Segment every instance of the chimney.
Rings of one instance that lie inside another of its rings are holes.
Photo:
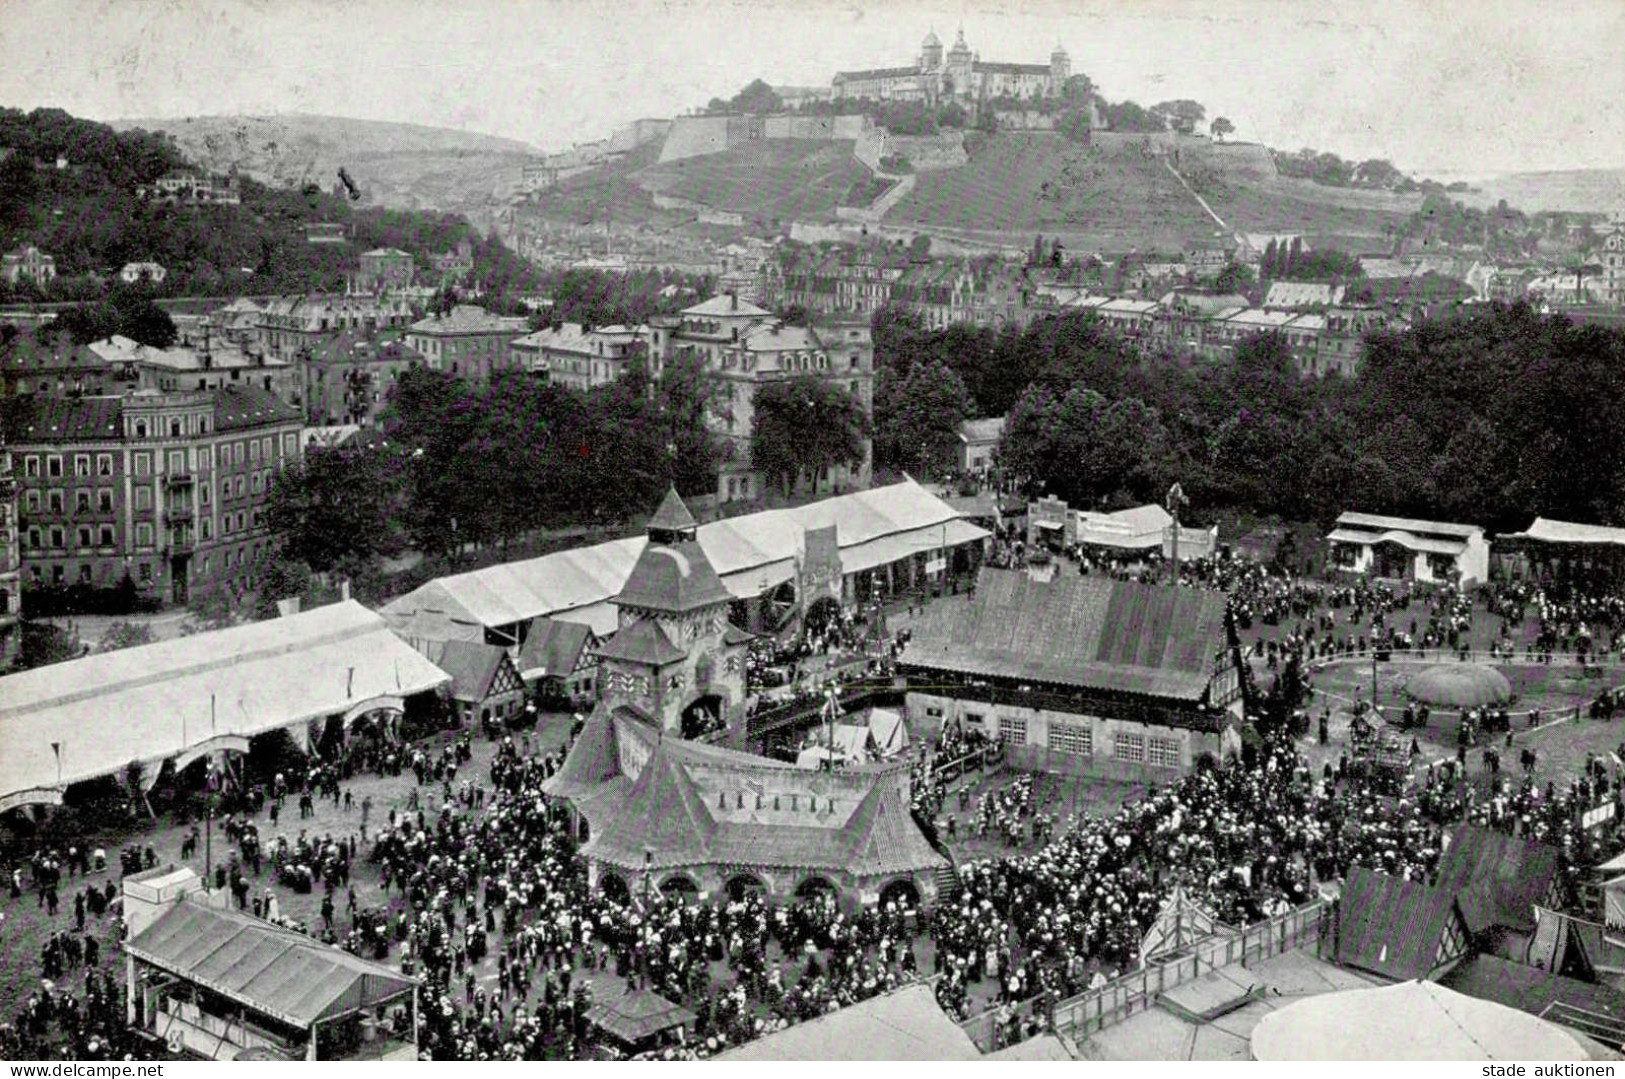
[[[736,293],[730,291],[729,295],[730,301],[730,310],[737,311],[738,307],[738,298]]]

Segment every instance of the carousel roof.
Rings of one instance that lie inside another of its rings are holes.
[[[1511,701],[1512,687],[1506,677],[1493,668],[1479,664],[1441,664],[1428,668],[1408,681],[1405,687],[1406,695],[1431,706],[1458,709],[1476,708]]]

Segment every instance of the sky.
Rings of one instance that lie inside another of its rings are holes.
[[[836,2],[830,0],[236,0],[0,0],[0,106],[53,106],[96,120],[301,112],[452,127],[512,138],[552,151],[601,137],[635,118],[677,114],[734,93],[756,76],[775,84],[826,85],[837,69],[908,65],[932,28],[948,46],[959,29],[983,60],[1044,63],[1058,41],[1110,100],[1194,98],[1235,124],[1235,138],[1290,150],[1310,146],[1352,158],[1385,157],[1406,170],[1450,180],[1514,171],[1625,167],[1625,0],[1156,0],[984,0],[980,3]]]

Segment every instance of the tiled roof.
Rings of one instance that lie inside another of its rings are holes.
[[[593,636],[591,628],[585,624],[558,619],[544,617],[532,620],[529,632],[519,654],[518,669],[524,678],[553,677],[567,677],[573,673],[584,650],[591,644]]]
[[[452,676],[451,695],[459,701],[480,702],[488,697],[506,656],[501,647],[481,641],[449,640],[443,643],[437,666]]]
[[[697,529],[697,523],[674,487],[669,488],[657,510],[646,526],[650,530],[683,531]]]
[[[921,70],[916,66],[873,69],[867,69],[837,72],[833,79],[836,82],[917,76]]]
[[[984,62],[978,61],[973,64],[973,71],[978,73],[1040,75],[1047,77],[1052,72],[1048,65],[1005,62]]]
[[[1218,592],[1111,580],[1103,577],[1061,574],[1048,582],[1035,581],[1022,571],[987,568],[981,572],[974,596],[932,606],[915,629],[902,658],[909,665],[964,673],[1026,678],[1041,682],[1190,701],[1200,701],[1208,688],[1214,660],[1224,646],[1224,599]]]
[[[834,773],[810,773],[780,761],[661,735],[630,710],[600,706],[588,721],[558,773],[543,785],[549,795],[571,799],[588,820],[590,837],[584,855],[628,869],[721,865],[814,869],[874,876],[936,868],[948,863],[934,851],[914,823],[908,807],[906,765],[856,768]],[[646,752],[645,762],[634,779],[621,771],[619,748],[625,739]],[[720,807],[713,811],[696,775],[723,786]],[[773,804],[744,805],[745,790],[766,794]],[[792,809],[791,793],[802,800]]]
[[[3,402],[4,432],[6,442],[16,445],[118,439],[122,437],[122,398],[113,396],[66,399],[29,394],[13,396]]]
[[[1339,900],[1336,962],[1402,981],[1426,978],[1436,966],[1441,940],[1451,920],[1459,918],[1454,895],[1448,890],[1385,875],[1357,865],[1352,867]]]
[[[1523,933],[1535,929],[1534,905],[1545,903],[1559,872],[1560,852],[1556,846],[1521,839],[1477,825],[1461,824],[1450,835],[1450,842],[1440,864],[1438,886],[1456,895],[1470,929],[1476,933],[1491,927],[1506,927]]]
[[[677,1027],[686,1027],[696,1022],[698,1017],[686,1008],[650,990],[631,989],[622,996],[594,1003],[588,1010],[589,1021],[625,1044],[635,1044],[656,1033]]]
[[[217,430],[224,431],[275,424],[298,423],[302,418],[300,413],[271,392],[251,386],[234,385],[222,387],[215,391],[215,425]]]
[[[650,542],[641,552],[625,584],[615,600],[616,604],[674,613],[685,612],[727,602],[733,598],[718,576],[702,546],[698,542],[686,541],[670,545]]]
[[[412,332],[434,335],[513,333],[516,337],[525,333],[524,320],[493,315],[478,306],[470,305],[456,305],[450,313],[421,320],[410,327]]]
[[[595,650],[595,654],[603,658],[660,666],[680,662],[687,654],[674,644],[656,619],[641,619],[615,633]]]

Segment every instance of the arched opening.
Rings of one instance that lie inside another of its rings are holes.
[[[345,721],[342,715],[332,715],[325,720],[316,743],[317,752],[324,758],[336,757],[342,750],[345,744]]]
[[[604,897],[611,902],[623,904],[630,902],[630,890],[624,878],[614,872],[605,872],[600,879],[600,889]]]
[[[833,623],[838,622],[840,613],[840,604],[831,596],[822,596],[814,601],[807,611],[804,624],[808,634],[820,634]]]
[[[763,609],[765,628],[770,632],[776,632],[783,629],[795,612],[798,596],[793,582],[787,581],[775,587],[763,597]]]
[[[888,905],[893,905],[900,909],[916,909],[920,901],[918,889],[911,880],[905,878],[891,881],[880,892],[880,905],[883,910]]]
[[[833,898],[837,896],[838,892],[834,884],[826,878],[819,876],[813,876],[801,881],[796,890],[795,895],[798,900],[808,901],[828,897]]]
[[[686,904],[697,900],[699,892],[697,884],[689,877],[683,874],[676,874],[667,878],[658,886],[662,895]]]
[[[754,895],[765,898],[767,893],[767,886],[760,878],[752,874],[741,874],[728,879],[726,886],[726,890],[729,900],[736,902],[745,900],[749,896]]]
[[[578,818],[577,836],[579,844],[584,844],[588,842],[590,838],[590,828],[588,820],[584,815]]]
[[[694,739],[722,729],[726,724],[724,713],[724,699],[720,694],[710,693],[699,697],[685,707],[681,715],[681,736],[686,739]]]

